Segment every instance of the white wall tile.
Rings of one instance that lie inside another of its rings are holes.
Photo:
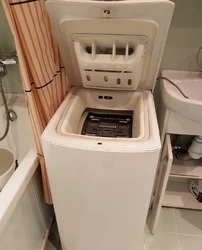
[[[8,54],[12,53],[15,49],[14,40],[13,41],[13,36],[10,30],[9,25],[6,18],[1,1],[0,2],[0,35],[0,47],[3,53]]]
[[[175,70],[175,69],[179,70],[188,71],[194,71],[198,70],[198,67],[195,58],[199,47],[172,46],[166,46],[164,50],[163,56],[160,68],[160,71],[164,69],[171,69]]]
[[[17,116],[17,120],[11,123],[10,122],[10,127],[9,132],[7,136],[4,140],[0,142],[0,147],[12,150],[15,154],[17,160],[18,159],[20,163],[21,162],[30,149],[35,146],[33,137],[31,124],[28,113],[27,105],[24,98],[24,101],[20,100],[18,102],[18,98],[15,102],[15,98],[19,96],[23,97],[23,95],[20,95],[10,94],[10,98],[8,97],[7,96],[8,107],[16,112]],[[2,104],[0,98],[0,136],[4,133],[6,125],[4,108]]]
[[[185,1],[183,0],[172,0],[175,4],[175,8],[174,13],[168,35],[166,45],[161,64],[160,69],[166,69],[189,70],[199,70],[195,60],[194,59],[199,48],[202,44],[202,20],[201,16],[202,10],[202,1],[194,0]]]
[[[10,30],[10,28],[5,15],[1,1],[0,2],[0,50],[3,54],[7,56],[11,56],[14,51],[16,50],[15,47],[13,36]],[[5,92],[19,93],[23,93],[22,83],[18,65],[11,65],[7,66],[7,75],[3,80],[3,85]]]

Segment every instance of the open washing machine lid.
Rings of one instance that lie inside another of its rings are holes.
[[[174,4],[166,0],[122,0],[118,1],[82,0],[47,0],[46,6],[51,22],[55,36],[59,46],[63,61],[68,77],[70,85],[82,85],[87,88],[133,90],[140,88],[149,90],[153,89],[168,31],[174,8]]]

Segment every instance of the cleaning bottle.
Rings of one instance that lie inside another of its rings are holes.
[[[200,178],[200,181],[199,179],[197,183],[197,181],[192,181],[190,184],[190,188],[189,186],[190,191],[194,197],[198,200],[198,202],[202,203],[202,181]]]

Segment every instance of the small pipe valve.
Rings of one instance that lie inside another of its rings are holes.
[[[0,59],[0,63],[4,65],[9,65],[18,63],[14,60],[16,59],[11,58],[10,59],[6,59],[4,60]]]

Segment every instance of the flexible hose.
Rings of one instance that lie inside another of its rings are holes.
[[[200,69],[201,71],[202,69],[202,65],[199,59],[200,54],[202,50],[202,46],[201,46],[198,51],[196,56],[196,60],[197,64]]]
[[[9,116],[9,112],[7,104],[5,95],[3,89],[2,83],[0,80],[0,92],[2,97],[3,103],[5,109],[6,117],[6,128],[4,133],[3,136],[0,137],[0,141],[1,141],[7,136],[9,129],[10,123]]]
[[[185,95],[181,89],[172,81],[169,79],[165,77],[161,77],[163,76],[159,77],[155,80],[158,80],[162,79],[167,81],[178,89],[180,93],[185,97],[183,98],[189,99],[189,97]]]

